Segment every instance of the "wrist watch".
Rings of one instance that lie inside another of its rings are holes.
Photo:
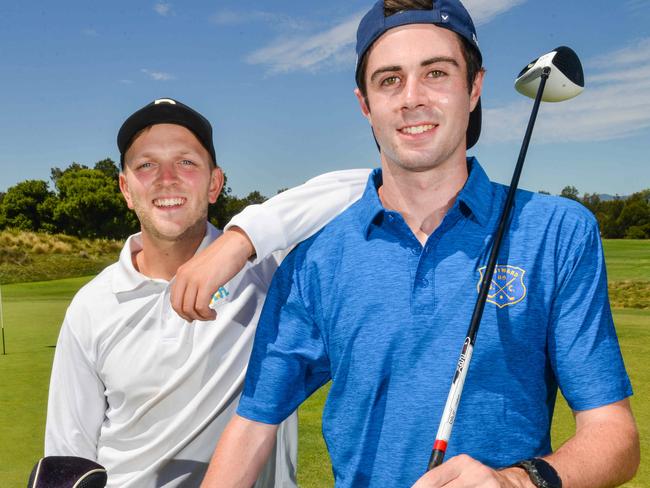
[[[528,474],[533,484],[538,488],[562,488],[562,481],[554,468],[546,461],[540,458],[531,458],[533,459],[522,460],[510,466],[524,469]]]

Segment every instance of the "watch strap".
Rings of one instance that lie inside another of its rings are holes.
[[[510,466],[524,469],[533,483],[538,488],[562,488],[562,482],[556,470],[546,461],[540,458],[533,458],[520,461]]]

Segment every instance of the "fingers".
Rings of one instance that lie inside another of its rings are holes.
[[[448,461],[433,469],[420,478],[413,486],[413,488],[428,488],[447,487],[449,483],[458,478],[460,473],[457,468],[455,463],[450,462],[455,458],[453,458]]]
[[[184,264],[178,268],[171,290],[171,304],[173,308],[181,317],[189,322],[196,320],[204,321],[216,319],[216,312],[209,307],[213,294],[222,286],[232,279],[243,268],[254,249],[243,231],[237,229],[227,231],[213,243]]]
[[[215,319],[217,315],[215,310],[211,309],[209,305],[214,294],[210,287],[204,284],[196,292],[194,300],[194,314],[198,316],[198,320],[206,321]]]
[[[474,459],[466,455],[460,455],[452,458],[427,473],[414,484],[412,488],[467,488],[471,487],[482,488],[497,488],[515,486],[505,479],[499,476],[497,472]]]

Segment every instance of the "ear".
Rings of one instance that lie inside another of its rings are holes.
[[[124,197],[126,202],[129,209],[133,209],[134,208],[131,196],[129,191],[127,179],[124,173],[127,169],[125,167],[125,170],[119,173],[119,187],[121,192]]]
[[[209,185],[208,197],[209,203],[212,204],[216,202],[221,192],[224,182],[224,178],[223,171],[218,167],[211,170],[210,187]]]
[[[470,112],[474,110],[477,104],[482,92],[482,88],[485,75],[485,69],[480,69],[477,74],[472,85],[472,88],[470,96]]]
[[[361,111],[363,115],[370,123],[372,125],[371,113],[367,99],[361,92],[359,88],[355,88],[354,93],[359,103]]]

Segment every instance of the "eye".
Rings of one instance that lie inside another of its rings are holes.
[[[440,70],[435,69],[435,70],[430,71],[427,73],[427,77],[432,78],[438,78],[446,76],[446,73]]]
[[[153,163],[146,161],[145,162],[141,162],[136,164],[135,169],[138,170],[142,170],[150,168],[153,166]]]
[[[381,80],[380,85],[383,86],[391,86],[396,84],[400,81],[399,77],[395,75],[391,75]]]
[[[194,166],[195,164],[192,160],[186,159],[184,159],[180,161],[180,164],[184,166]]]

